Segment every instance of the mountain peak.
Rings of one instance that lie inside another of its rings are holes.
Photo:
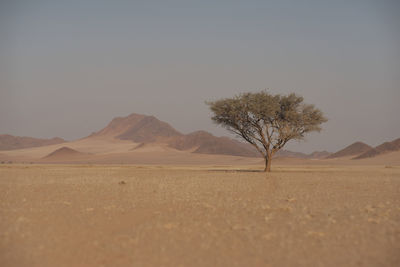
[[[153,116],[145,116],[140,120],[136,123],[130,126],[126,131],[116,137],[119,139],[124,140],[131,140],[135,142],[153,142],[159,139],[172,137],[177,136],[183,135],[176,130],[167,123],[159,120]]]
[[[118,139],[123,140],[130,140],[136,142],[152,142],[158,139],[162,138],[166,138],[174,136],[178,136],[182,135],[168,124],[159,120],[155,116],[150,116],[134,113],[133,113],[125,117],[117,117],[112,120],[107,126],[98,132],[91,135],[97,137],[109,137]]]

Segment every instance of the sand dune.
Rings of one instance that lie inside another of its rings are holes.
[[[45,162],[82,163],[113,164],[146,164],[191,165],[217,164],[228,165],[252,165],[263,166],[263,159],[255,157],[243,157],[227,155],[207,154],[192,153],[191,151],[183,151],[174,149],[164,144],[139,144],[118,140],[111,141],[86,139],[61,145],[55,145],[37,148],[8,151],[3,151],[0,155],[0,161],[27,162],[36,162],[45,163]],[[310,159],[287,157],[279,157],[273,159],[273,165],[369,165],[400,165],[400,151],[380,155],[372,158],[353,160],[351,156],[331,159]],[[78,155],[65,155],[59,156],[57,161],[53,158],[46,158],[46,156],[55,151],[60,149],[65,146],[81,153]]]
[[[52,152],[46,156],[42,158],[42,161],[47,162],[67,162],[79,160],[86,160],[92,156],[88,153],[83,153],[65,146],[62,147]]]
[[[190,151],[183,151],[172,148],[166,144],[160,143],[139,144],[130,141],[107,138],[92,137],[71,142],[55,145],[26,149],[7,151],[2,151],[0,157],[0,161],[26,162],[38,162],[43,163],[48,162],[79,163],[99,163],[104,164],[108,163],[119,164],[119,163],[130,164],[213,164],[214,162],[220,164],[233,164],[240,162],[243,164],[251,164],[260,162],[260,158],[254,158],[225,155],[219,155],[197,154]],[[79,156],[71,157],[71,155],[60,155],[56,161],[52,156],[51,158],[45,157],[50,154],[63,148],[64,146],[81,153]]]
[[[39,147],[23,149],[7,151],[2,151],[2,154],[13,157],[21,157],[21,156],[33,159],[37,159],[42,158],[54,151],[61,148],[61,147],[66,146],[72,149],[77,150],[84,153],[99,154],[110,154],[115,153],[126,152],[130,149],[138,145],[129,141],[117,140],[105,138],[86,138],[75,141],[59,144]]]
[[[131,164],[187,164],[198,165],[207,164],[256,165],[263,165],[263,159],[255,157],[244,157],[227,155],[192,153],[194,150],[179,150],[171,147],[167,144],[163,143],[136,143],[126,140],[120,140],[107,137],[92,137],[61,144],[16,150],[4,151],[0,154],[0,161],[6,162],[10,161],[15,162],[54,162],[58,160],[45,157],[51,153],[64,147],[81,152],[79,156],[71,157],[71,155],[59,157],[59,162],[68,163]],[[400,151],[395,151],[369,158],[353,160],[353,156],[342,157],[330,159],[310,159],[287,157],[278,157],[273,160],[273,164],[315,165],[320,165],[324,164],[333,165],[400,165]]]
[[[64,146],[60,148],[56,150],[44,157],[45,158],[63,157],[65,157],[79,155],[84,154],[68,147]]]

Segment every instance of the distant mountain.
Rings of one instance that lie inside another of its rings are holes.
[[[136,143],[142,143],[142,146],[147,143],[162,143],[166,144],[170,147],[179,150],[189,150],[193,153],[206,154],[214,154],[229,155],[251,157],[262,157],[250,144],[242,142],[226,137],[217,137],[205,131],[197,131],[186,135],[181,133],[165,122],[159,120],[153,116],[149,116],[133,113],[125,117],[119,117],[115,118],[103,129],[88,136],[99,138],[105,137],[123,140],[130,140]],[[284,151],[280,151],[277,156],[311,158],[312,156],[297,152]]]
[[[91,141],[90,149],[105,141],[108,145],[117,144],[121,147],[121,142],[114,142],[118,140],[128,140],[138,144],[135,148],[130,147],[128,151],[153,151],[157,147],[165,149],[172,148],[178,150],[201,154],[214,154],[238,156],[249,157],[261,157],[258,151],[250,144],[226,137],[217,137],[205,131],[198,131],[188,134],[182,134],[167,123],[159,120],[156,117],[133,113],[125,117],[117,117],[111,120],[106,127],[78,141],[83,142]],[[4,149],[14,149],[48,145],[66,142],[60,138],[49,139],[38,139],[26,137],[15,137],[4,135],[0,137],[0,149],[2,144]],[[279,157],[312,158],[321,158],[329,154],[329,152],[315,152],[311,154],[281,150],[274,156]],[[75,156],[82,153],[65,146],[47,155],[42,159],[51,159]],[[81,151],[85,151],[88,147],[86,147]],[[121,151],[119,147],[118,151]]]
[[[51,139],[43,139],[28,137],[24,137],[14,136],[6,134],[2,134],[4,135],[0,135],[0,150],[13,150],[26,148],[37,147],[56,144],[62,143],[67,142],[61,138],[56,137]]]
[[[126,117],[119,117],[115,118],[103,129],[89,136],[98,138],[105,137],[110,137],[122,140],[130,140],[137,143],[142,143],[141,147],[146,143],[162,143],[166,144],[170,147],[179,150],[192,150],[193,153],[210,154],[216,154],[242,156],[257,157],[259,156],[257,152],[245,145],[241,145],[238,141],[225,137],[217,137],[205,131],[198,131],[185,135],[176,130],[167,123],[159,120],[153,116],[148,116],[134,113]]]
[[[188,150],[193,149],[193,153],[208,154],[215,154],[232,155],[239,156],[256,157],[260,157],[260,154],[251,147],[250,145],[244,144],[238,141],[225,137],[217,137],[205,131],[198,131],[185,135],[172,139],[169,143],[170,146],[176,149],[181,150]]]
[[[91,137],[99,137],[104,136],[113,137],[117,139],[124,140],[130,140],[134,142],[145,143],[153,142],[167,139],[171,137],[178,137],[183,135],[176,130],[167,123],[159,120],[153,116],[148,116],[134,113],[126,117],[121,117],[115,118],[103,129],[98,132],[91,135]]]
[[[193,153],[206,154],[214,154],[229,155],[251,157],[261,157],[257,150],[249,144],[233,139],[226,137],[217,137],[205,131],[198,131],[185,135],[176,130],[169,124],[159,120],[153,116],[149,116],[133,113],[125,117],[119,117],[115,118],[103,129],[90,135],[89,137],[95,137],[99,138],[103,137],[112,138],[123,140],[130,140],[137,143],[142,143],[136,149],[142,147],[147,143],[162,143],[166,144],[170,147],[179,150],[189,150]],[[321,152],[315,152],[311,154],[306,154],[298,152],[293,152],[285,150],[280,150],[275,156],[280,157],[313,158],[322,158],[327,156],[331,153],[325,151]]]
[[[341,150],[337,151],[337,152],[330,155],[326,158],[331,158],[329,159],[336,158],[350,156],[356,156],[361,154],[364,153],[372,148],[372,147],[362,142],[356,142],[352,144]]]
[[[389,152],[398,151],[400,151],[400,138],[397,139],[390,142],[385,142],[382,144],[374,148],[372,148],[366,151],[360,155],[354,158],[355,159],[361,159],[373,157]]]

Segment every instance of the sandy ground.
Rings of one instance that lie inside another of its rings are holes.
[[[255,167],[191,166],[126,166],[62,165],[0,165],[0,266],[243,266],[400,266],[400,167],[386,166],[273,166],[273,173],[268,175],[253,171]]]

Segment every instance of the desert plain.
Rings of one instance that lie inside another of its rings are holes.
[[[178,165],[147,165],[45,164],[0,164],[0,266],[252,266],[400,266],[400,167],[396,165],[374,164],[370,162],[362,165],[323,163],[296,164],[290,161],[276,160],[271,173],[261,172],[263,165],[258,163],[243,165],[238,164]]]

